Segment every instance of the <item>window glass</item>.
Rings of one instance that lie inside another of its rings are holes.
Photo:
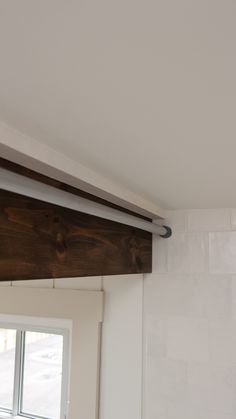
[[[34,416],[39,416],[48,418],[59,419],[60,417],[61,390],[62,374],[63,340],[63,336],[44,333],[32,332],[26,331],[25,338],[23,368],[23,377],[22,398],[21,413]]]
[[[14,380],[15,353],[16,343],[16,330],[8,329],[0,329],[0,408],[12,411],[13,402]]]

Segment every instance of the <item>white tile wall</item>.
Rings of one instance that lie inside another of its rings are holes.
[[[167,335],[168,317],[164,316],[152,315],[146,313],[145,320],[146,337],[145,344],[145,363],[148,363],[150,358],[156,358],[154,357],[165,358],[167,355]]]
[[[188,361],[205,362],[209,362],[208,328],[208,324],[206,320],[196,318],[186,317],[171,317],[168,319],[167,340],[167,358],[178,360]]]
[[[205,231],[209,232],[216,231],[227,231],[231,229],[231,209],[207,209],[205,210],[192,210],[187,212],[187,219],[188,231],[193,231],[200,232]]]
[[[230,232],[224,232],[210,233],[210,272],[215,273],[236,273],[236,231],[232,231]]]
[[[169,403],[168,412],[167,416],[164,417],[164,419],[168,418],[169,419],[235,419],[235,415],[230,415],[225,413],[219,412],[215,410],[200,409],[193,406],[191,407],[187,405],[189,404],[185,402],[183,403]],[[157,415],[156,419],[159,419]]]
[[[233,275],[232,278],[232,315],[234,320],[236,321],[236,275]]]
[[[193,275],[167,274],[153,274],[145,277],[145,295],[148,302],[148,313],[158,314],[156,315],[182,316],[186,315],[191,316],[195,316],[205,318],[220,318],[225,317],[230,318],[232,315],[232,280],[231,276],[223,275],[209,275],[205,274]],[[235,276],[234,287],[234,295],[236,301],[236,278]]]
[[[173,228],[173,236],[170,240],[154,239],[154,250],[153,273],[144,277],[144,317],[145,321],[144,338],[144,419],[232,419],[236,417],[236,248],[236,210],[220,209],[212,210],[170,211],[167,216],[168,222]]]
[[[168,271],[168,244],[167,240],[163,241],[163,239],[156,235],[153,235],[153,255],[154,255],[152,263],[152,272],[155,273],[164,273]]]
[[[145,298],[148,303],[147,309],[149,314],[158,315],[174,315],[179,316],[183,315],[191,309],[189,297],[193,297],[192,292],[194,285],[195,278],[192,276],[185,276],[177,274],[154,274],[145,276]]]
[[[208,247],[209,249],[208,240],[208,233],[176,233],[174,232],[173,236],[169,239],[168,244],[168,272],[179,273],[202,273],[207,271],[208,265]]]
[[[203,275],[199,275],[193,280],[194,282],[193,288],[190,292],[189,299],[189,313],[194,316],[201,317],[209,319],[230,319],[232,316],[232,280],[231,276],[223,275],[211,275],[205,274]]]
[[[228,367],[220,367],[213,365],[192,364],[188,366],[188,378],[189,390],[188,392],[190,404],[198,409],[203,408],[207,410],[214,410],[222,414],[234,414],[236,407],[236,402],[235,393],[236,389],[233,377],[234,368]],[[198,398],[194,396],[194,393],[198,394]]]
[[[235,229],[236,227],[236,209],[231,209],[231,224],[233,229]]]
[[[169,398],[173,401],[179,401],[187,390],[187,364],[181,361],[174,361],[170,359],[166,359],[150,358],[148,366],[149,370],[150,378],[150,383],[153,379],[153,384],[150,388],[150,391],[154,391],[154,395],[161,399],[162,397]],[[159,376],[159,380],[156,384],[156,378],[155,371],[158,370]]]

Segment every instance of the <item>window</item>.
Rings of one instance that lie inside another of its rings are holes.
[[[68,336],[67,331],[51,329],[29,327],[18,325],[15,328],[7,325],[7,327],[1,326],[0,331],[0,417],[5,418],[13,418],[17,417],[37,419],[39,418],[54,419],[60,419],[66,416],[67,399],[66,392],[66,387],[68,364]]]
[[[71,289],[39,288],[15,286],[1,287],[0,298],[0,329],[17,330],[24,332],[28,331],[63,336],[63,352],[61,404],[60,419],[96,419],[98,415],[98,408],[100,352],[100,325],[103,320],[103,293],[99,291],[83,291]],[[0,337],[2,348],[0,352],[0,360],[4,356],[13,358],[12,386],[10,379],[11,369],[9,360],[9,370],[7,374],[8,386],[6,381],[2,379],[3,370],[0,370],[0,393],[5,393],[6,401],[0,396],[0,403],[1,407],[0,416],[10,419],[14,416],[11,397],[13,397],[13,403],[18,398],[11,395],[15,380],[15,365],[14,350],[19,353],[16,345],[7,350],[6,343],[3,350],[3,338]],[[18,402],[17,419],[21,419],[26,416],[29,408],[25,398],[21,404],[21,410]],[[40,373],[44,363],[40,361]],[[27,410],[24,414],[18,411]],[[22,395],[18,386],[18,394]],[[6,389],[11,389],[7,394]],[[37,407],[42,405],[40,401]],[[14,407],[17,411],[15,402]]]

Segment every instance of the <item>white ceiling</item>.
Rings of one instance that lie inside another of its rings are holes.
[[[0,0],[0,119],[86,165],[165,207],[174,208],[231,207],[236,205],[236,0],[67,0]]]

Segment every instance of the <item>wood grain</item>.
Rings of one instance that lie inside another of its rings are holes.
[[[151,273],[152,261],[152,234],[135,228],[64,208],[9,192],[0,190],[0,281],[10,281],[32,279],[72,277],[140,273]]]

